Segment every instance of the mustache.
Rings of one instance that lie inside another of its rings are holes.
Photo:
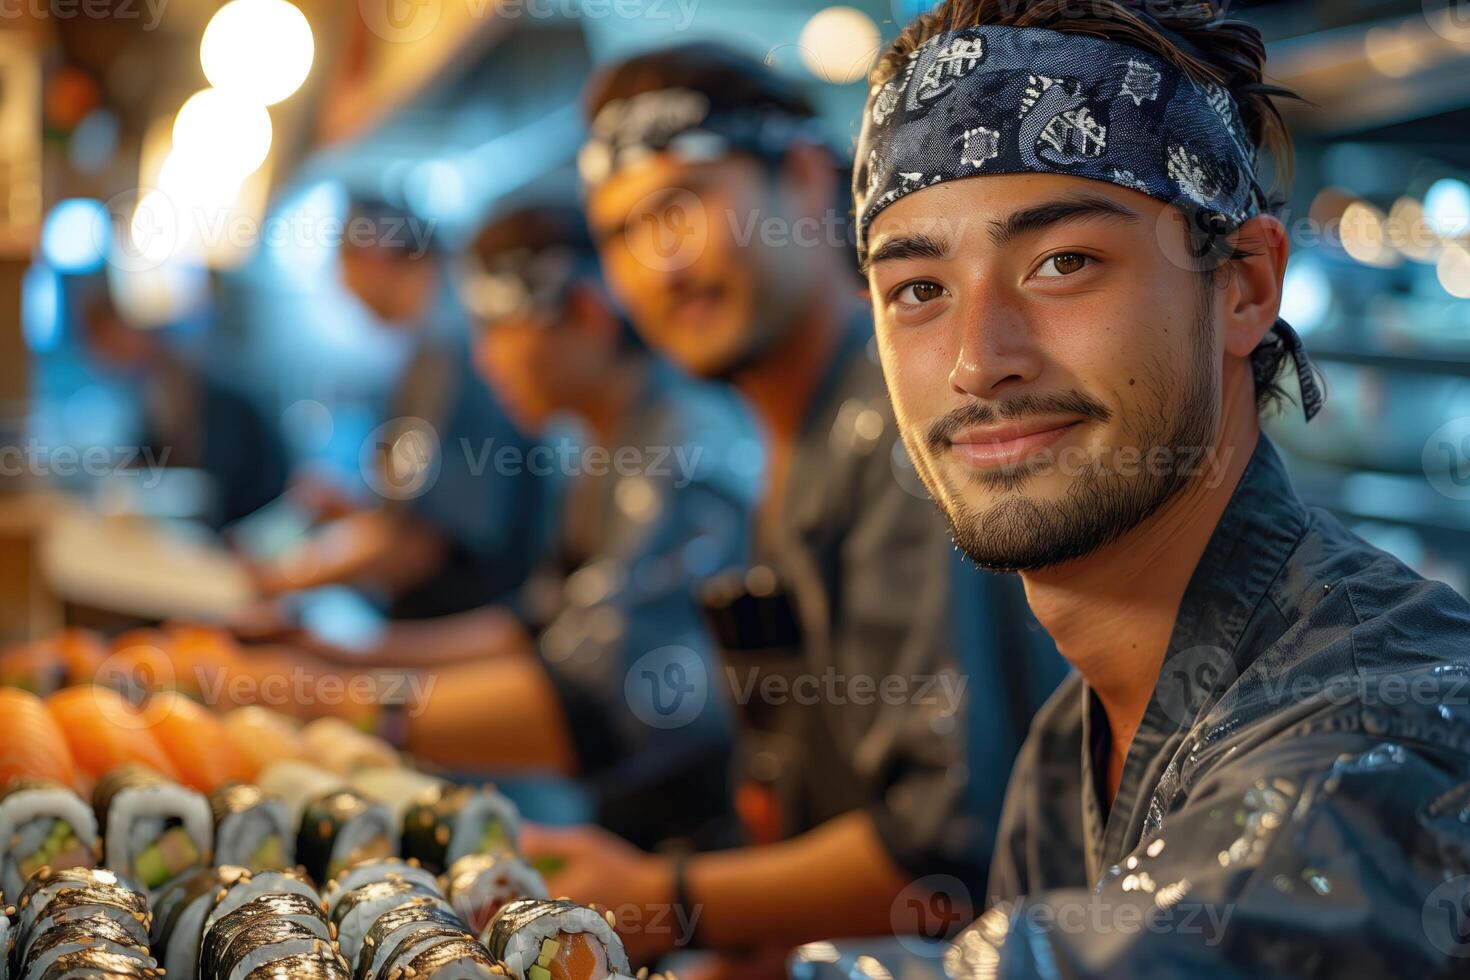
[[[989,425],[999,420],[1012,421],[1022,420],[1029,416],[1058,415],[1075,415],[1085,420],[1107,423],[1112,417],[1112,413],[1105,405],[1081,391],[1072,390],[1053,394],[1029,394],[1017,396],[995,405],[977,402],[967,403],[932,423],[926,433],[925,440],[930,451],[940,452],[948,448],[955,433],[968,427]]]

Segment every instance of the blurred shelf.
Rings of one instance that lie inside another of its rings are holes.
[[[1378,351],[1356,350],[1308,345],[1308,352],[1313,360],[1329,363],[1337,363],[1380,368],[1390,370],[1458,377],[1470,377],[1470,354],[1400,354]]]

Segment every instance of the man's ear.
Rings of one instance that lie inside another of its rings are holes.
[[[1285,228],[1281,221],[1272,215],[1263,214],[1246,221],[1231,237],[1231,245],[1244,256],[1230,260],[1228,267],[1229,276],[1220,310],[1225,353],[1242,358],[1248,358],[1278,319],[1282,296],[1282,285],[1290,247]]]
[[[821,216],[831,209],[836,198],[838,169],[829,150],[817,143],[798,140],[786,150],[781,169],[788,185],[796,211],[803,216]]]

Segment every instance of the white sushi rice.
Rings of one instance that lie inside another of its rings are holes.
[[[485,826],[493,820],[499,821],[505,833],[509,847],[514,849],[519,838],[519,812],[510,800],[496,791],[486,788],[482,788],[473,795],[456,816],[447,855],[446,865],[465,855],[477,852],[484,833]]]
[[[57,818],[69,824],[80,841],[95,851],[97,836],[97,824],[91,808],[74,793],[61,786],[46,786],[13,791],[0,804],[0,846],[5,847],[0,863],[0,892],[7,896],[19,896],[25,883],[20,874],[19,863],[22,857],[32,852],[42,844]]]
[[[330,944],[315,936],[294,936],[285,940],[263,944],[245,953],[229,971],[227,980],[244,980],[255,969],[268,963],[284,959],[291,956],[321,952],[330,950]]]
[[[199,851],[201,864],[209,864],[213,840],[212,814],[207,800],[199,793],[174,783],[151,783],[120,789],[112,799],[107,817],[104,853],[107,867],[132,879],[138,879],[134,864],[138,855],[158,840],[170,819],[177,819]]]
[[[609,968],[619,974],[629,974],[630,966],[621,940],[605,919],[594,909],[584,907],[564,908],[538,915],[515,931],[507,942],[502,962],[517,980],[527,980],[528,969],[536,964],[544,941],[553,938],[559,933],[592,933],[606,948]]]
[[[359,903],[338,922],[337,940],[340,950],[349,963],[355,965],[364,940],[368,931],[380,915],[416,897],[422,897],[438,904],[445,910],[452,912],[448,902],[437,893],[419,889],[415,886],[415,892],[385,895],[379,898]]]

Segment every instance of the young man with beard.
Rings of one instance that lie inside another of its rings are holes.
[[[1285,394],[1278,381],[1290,364],[1309,419],[1321,400],[1298,338],[1278,316],[1288,240],[1256,178],[1257,148],[1290,146],[1273,100],[1286,94],[1263,83],[1264,47],[1256,30],[1197,4],[1137,6],[1103,0],[1015,5],[993,0],[953,0],[907,28],[875,70],[854,175],[859,251],[867,270],[885,372],[903,440],[960,545],[979,566],[1019,572],[1032,608],[1076,670],[1037,718],[1011,779],[990,878],[992,910],[958,940],[949,960],[951,976],[1202,975],[1431,975],[1463,970],[1470,950],[1470,713],[1466,707],[1470,607],[1444,585],[1427,581],[1296,498],[1257,414]]]
[[[757,61],[705,43],[656,52],[614,66],[593,82],[587,97],[592,135],[580,158],[589,219],[609,281],[643,338],[694,375],[725,380],[745,399],[761,427],[767,478],[754,541],[760,565],[707,597],[727,668],[712,681],[728,684],[741,720],[737,802],[753,846],[674,861],[642,855],[597,831],[528,833],[527,849],[564,858],[564,870],[547,878],[552,892],[612,905],[675,906],[697,923],[697,944],[722,949],[763,947],[776,953],[805,940],[959,925],[916,919],[907,899],[938,887],[955,906],[980,893],[1005,773],[1031,712],[1060,675],[1038,629],[1029,631],[1016,583],[963,566],[911,473],[894,428],[849,252],[840,168],[816,132],[815,112],[800,91]],[[634,930],[625,937],[634,956],[654,956],[689,938],[671,930]],[[967,697],[976,735],[965,752],[961,697]]]

